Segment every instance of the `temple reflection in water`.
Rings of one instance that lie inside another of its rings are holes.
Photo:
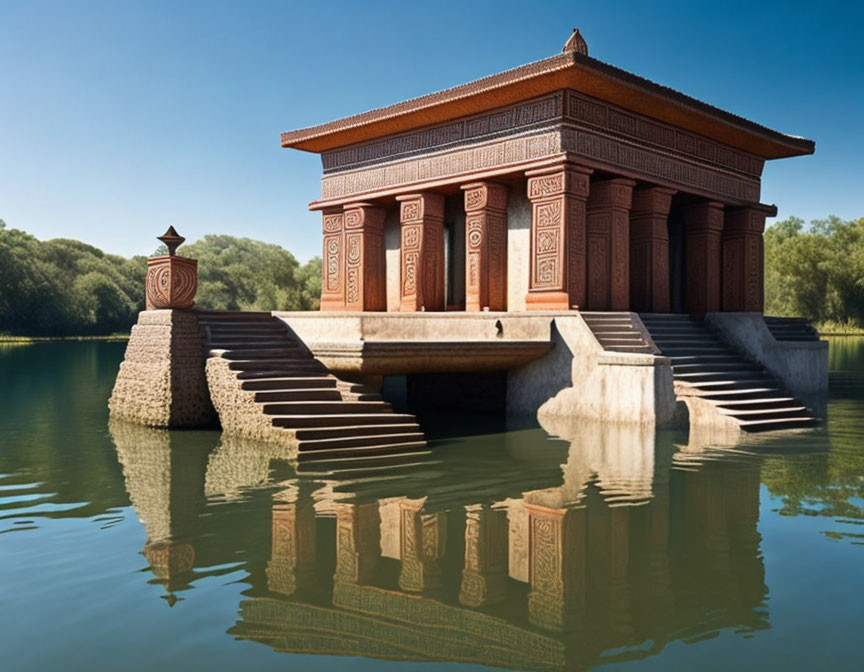
[[[132,502],[148,533],[144,554],[155,576],[174,592],[221,566],[242,561],[248,583],[231,636],[262,642],[280,651],[364,656],[406,660],[450,660],[520,668],[587,668],[599,663],[652,655],[672,641],[704,638],[728,627],[745,634],[769,627],[758,521],[761,459],[756,451],[708,451],[675,442],[681,437],[612,426],[547,427],[560,441],[537,429],[472,438],[469,451],[453,441],[435,451],[435,461],[371,467],[351,462],[341,471],[299,472],[272,447],[223,436],[214,451],[201,435],[201,446],[172,447],[172,434],[114,424],[111,429]],[[483,453],[495,454],[494,471]]]

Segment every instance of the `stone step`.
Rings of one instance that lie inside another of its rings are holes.
[[[606,338],[629,337],[636,337],[641,338],[642,336],[641,332],[634,328],[630,329],[616,329],[604,330],[600,329],[591,331],[598,339]]]
[[[272,348],[256,350],[254,349],[245,349],[226,350],[219,348],[212,348],[211,352],[218,351],[223,351],[221,355],[224,359],[234,361],[250,361],[297,360],[311,360],[313,359],[309,353],[304,350],[300,350],[294,343],[293,347],[288,345],[278,348]]]
[[[818,426],[819,422],[815,417],[809,416],[796,417],[779,419],[769,419],[746,421],[740,422],[740,426],[746,431],[752,432],[773,431],[798,428],[810,428]]]
[[[755,371],[764,372],[764,369],[759,365],[743,361],[730,361],[726,362],[704,363],[672,363],[673,375],[696,373],[716,373],[739,370],[744,371]]]
[[[753,399],[739,400],[722,400],[713,402],[720,409],[727,409],[731,410],[738,409],[752,409],[756,410],[762,408],[778,408],[786,406],[794,406],[801,403],[795,397],[769,396],[765,396]]]
[[[404,454],[409,452],[428,451],[426,441],[407,442],[383,445],[374,445],[341,449],[334,449],[323,451],[299,452],[297,456],[298,462],[313,461],[317,463],[346,459],[352,459],[360,457],[365,458],[377,455],[388,456],[395,454]]]
[[[738,368],[725,371],[699,372],[683,372],[673,371],[674,379],[687,382],[700,383],[706,383],[728,381],[751,381],[755,380],[768,381],[771,379],[760,370],[749,370]]]
[[[687,356],[725,355],[728,354],[734,358],[738,357],[728,348],[721,345],[681,346],[661,346],[657,344],[664,355]]]
[[[323,370],[323,366],[316,360],[309,357],[303,357],[291,358],[281,357],[283,358],[265,359],[250,359],[230,360],[229,365],[230,369],[237,371],[250,372],[250,371],[259,370],[275,372],[280,371],[297,371],[305,369],[319,370]]]
[[[741,361],[740,356],[730,353],[699,355],[674,355],[668,357],[673,366],[690,363],[697,364],[711,364],[724,362],[731,363],[737,363]]]
[[[315,364],[305,363],[290,367],[256,369],[237,371],[236,378],[241,381],[252,380],[303,377],[309,377],[319,374],[323,376],[330,374],[325,367],[319,363],[315,362]]]
[[[195,312],[199,320],[240,320],[244,321],[261,320],[271,320],[275,319],[271,313],[266,311],[214,311],[200,310]]]
[[[293,348],[299,347],[295,340],[283,339],[275,340],[262,338],[261,340],[250,339],[227,340],[219,339],[212,339],[205,341],[209,349],[218,349],[235,350],[239,349],[254,350],[264,350],[284,347]]]
[[[415,422],[384,425],[362,425],[318,428],[300,429],[296,430],[296,437],[298,441],[306,441],[322,439],[333,439],[347,437],[359,437],[372,435],[399,434],[412,434],[420,432],[420,426]]]
[[[616,345],[609,345],[604,348],[607,350],[617,352],[636,352],[653,353],[653,348],[649,345],[645,343],[639,343],[641,344],[627,345],[618,344]]]
[[[388,402],[347,401],[339,401],[309,401],[266,403],[262,405],[263,412],[268,415],[286,415],[319,414],[323,415],[357,413],[378,413],[392,410]]]
[[[274,426],[293,429],[306,428],[318,429],[330,427],[351,427],[364,425],[406,424],[416,422],[414,416],[408,414],[386,413],[353,413],[348,412],[325,415],[305,413],[288,414],[271,416],[271,421]]]
[[[374,434],[362,436],[351,436],[305,440],[298,441],[298,451],[315,451],[376,446],[410,443],[426,443],[424,435],[418,431],[410,433],[396,433]]]
[[[309,376],[265,377],[241,381],[241,388],[245,390],[261,391],[285,391],[297,389],[337,389],[337,378],[329,375]]]
[[[722,347],[719,342],[711,338],[695,338],[691,336],[681,337],[657,336],[651,336],[658,347],[663,348],[673,347],[677,348],[686,347]]]
[[[783,391],[775,387],[746,387],[740,388],[721,390],[702,390],[700,396],[708,400],[728,401],[737,400],[763,399],[769,396],[778,396]]]
[[[647,345],[641,337],[637,335],[635,338],[598,338],[598,342],[605,347],[620,345],[623,346],[642,346]]]
[[[766,378],[755,378],[753,379],[726,379],[714,381],[676,381],[685,383],[699,391],[704,392],[734,390],[738,389],[765,388],[776,386],[776,381]]]
[[[771,419],[776,419],[796,417],[801,417],[809,414],[809,410],[803,406],[789,406],[785,407],[743,410],[739,409],[728,409],[718,408],[718,412],[724,415],[728,415],[738,419],[746,420]]]
[[[332,388],[296,388],[298,389],[271,391],[260,391],[255,393],[255,401],[259,403],[281,402],[304,401],[342,401],[342,396],[338,389]]]

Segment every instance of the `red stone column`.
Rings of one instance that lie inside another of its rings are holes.
[[[383,233],[386,210],[368,203],[356,203],[345,206],[343,222],[344,229],[345,261],[345,309],[357,311],[386,311],[386,286]]]
[[[688,312],[699,317],[708,312],[719,311],[721,303],[721,240],[724,223],[724,207],[722,203],[709,201],[690,204],[684,208],[686,285],[685,292]]]
[[[531,310],[567,310],[583,307],[585,302],[585,203],[588,196],[590,169],[569,163],[526,173],[528,180],[528,195],[532,205],[529,291],[526,297],[526,309]]]
[[[322,287],[320,307],[321,311],[332,310],[345,310],[345,293],[344,226],[344,213],[340,210],[324,210],[323,215],[323,247],[322,270]]]
[[[466,229],[466,311],[480,311],[486,308],[495,311],[502,311],[507,309],[507,188],[503,185],[492,183],[477,183],[461,186],[465,193]]]
[[[630,218],[630,295],[631,309],[638,312],[670,312],[669,247],[668,218],[672,196],[677,192],[661,187],[647,187],[634,190]]]
[[[401,311],[409,312],[420,311],[443,311],[445,307],[443,235],[444,197],[433,193],[423,193],[396,197],[400,204],[401,240],[401,276],[400,280],[401,302]]]
[[[766,217],[776,214],[776,209],[761,206],[753,206],[726,211],[722,242],[722,311],[749,311],[762,312],[764,308],[764,256],[763,235]]]
[[[586,237],[587,241],[587,300],[585,306],[588,310],[602,310],[625,311],[630,309],[629,212],[631,206],[634,181],[622,178],[593,182],[587,202]]]

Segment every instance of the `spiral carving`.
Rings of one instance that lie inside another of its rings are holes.
[[[172,257],[165,256],[148,259],[148,269],[146,283],[146,306],[148,310],[159,309],[191,309],[194,305],[194,300],[197,290],[197,260],[176,256]]]

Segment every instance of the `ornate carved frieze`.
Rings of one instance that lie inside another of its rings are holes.
[[[588,194],[590,169],[570,164],[565,164],[545,170],[528,173],[528,195],[532,202],[531,240],[529,290],[525,303],[528,309],[558,309],[565,310],[584,305],[585,289],[585,200]]]
[[[686,259],[687,307],[689,313],[696,315],[703,315],[707,312],[719,311],[721,304],[721,239],[724,226],[724,207],[721,203],[709,201],[690,204],[683,209],[684,219]]]
[[[587,202],[586,236],[587,244],[587,295],[586,306],[588,310],[629,310],[629,211],[635,182],[622,178],[593,182]]]
[[[669,247],[668,217],[674,190],[657,187],[647,187],[634,190],[630,219],[630,291],[631,309],[638,312],[670,312]]]
[[[766,217],[769,213],[765,208],[747,208],[731,209],[726,212],[722,240],[722,276],[723,280],[722,301],[722,311],[764,311],[764,250],[763,235]]]
[[[443,241],[444,197],[433,193],[423,193],[397,197],[400,203],[401,245],[400,251],[401,261],[400,291],[401,295],[400,310],[405,311],[444,311],[444,266]]]
[[[507,273],[507,225],[506,221],[507,187],[492,183],[475,183],[462,186],[465,196],[466,226],[466,311],[494,310],[506,310]]]

